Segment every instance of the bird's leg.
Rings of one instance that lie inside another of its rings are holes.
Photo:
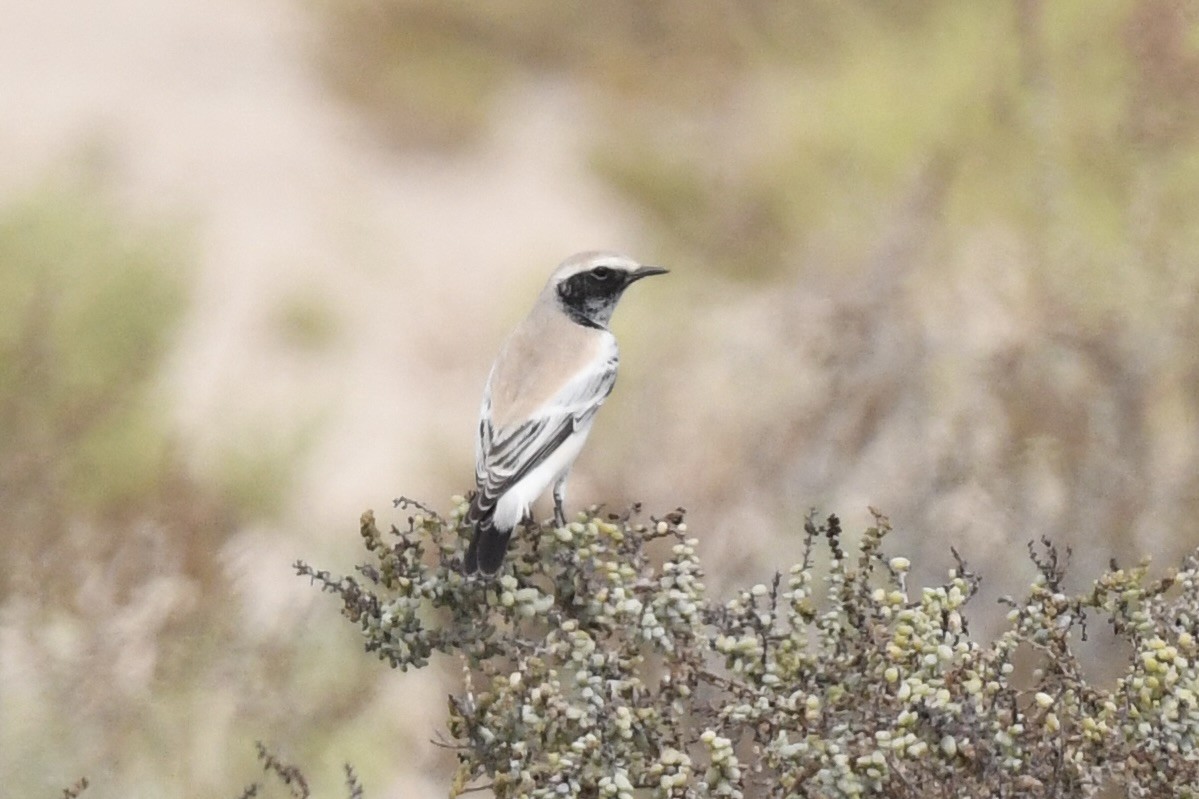
[[[566,480],[566,474],[562,474],[555,483],[553,488],[554,510],[554,518],[556,526],[563,527],[567,524],[563,507],[564,499],[564,487]]]

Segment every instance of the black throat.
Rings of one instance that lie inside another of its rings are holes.
[[[606,329],[616,304],[626,285],[623,281],[614,286],[602,286],[589,279],[588,273],[580,273],[563,280],[557,287],[558,298],[563,309],[572,320],[581,325],[597,329]]]

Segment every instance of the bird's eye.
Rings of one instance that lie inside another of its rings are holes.
[[[614,271],[610,268],[602,266],[593,269],[591,273],[597,279],[601,281],[607,281],[612,275]]]

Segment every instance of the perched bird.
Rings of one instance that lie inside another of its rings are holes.
[[[475,529],[464,560],[464,573],[494,575],[501,566],[514,527],[529,516],[530,506],[552,483],[555,521],[563,526],[564,481],[590,430],[596,413],[614,387],[619,357],[616,340],[607,325],[625,288],[643,278],[668,272],[664,268],[641,265],[626,256],[609,252],[584,252],[567,259],[553,272],[530,313],[504,343],[490,373],[482,401],[476,448],[476,490],[466,520]]]

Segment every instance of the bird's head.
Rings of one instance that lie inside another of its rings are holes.
[[[627,256],[611,252],[584,252],[571,257],[562,263],[552,275],[547,287],[565,312],[577,322],[591,327],[606,328],[617,303],[628,286],[645,277],[667,273],[665,268],[642,265]]]

